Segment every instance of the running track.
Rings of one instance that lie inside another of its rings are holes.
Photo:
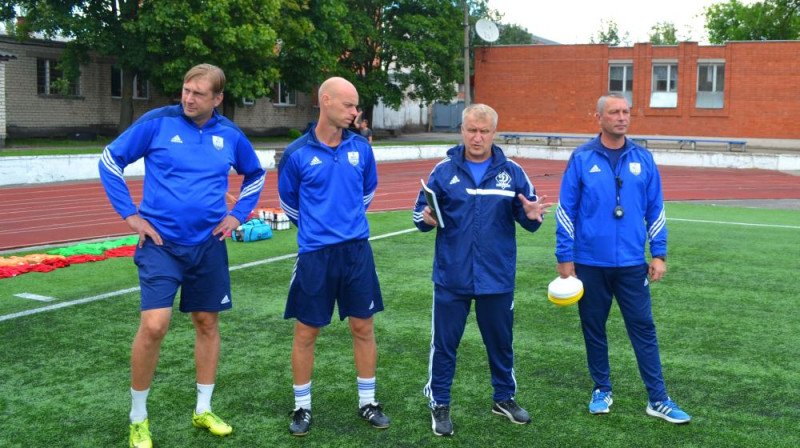
[[[111,208],[99,181],[0,188],[0,250],[4,250],[130,234],[128,227]],[[779,199],[800,199],[800,177],[774,171],[756,170],[693,168],[662,166],[661,171],[666,200]],[[379,175],[379,187],[371,206],[370,211],[399,210],[410,210],[416,198],[420,178],[427,179],[429,173],[438,160],[424,160],[380,163],[378,167]],[[548,195],[549,199],[556,201],[565,161],[516,159],[525,169],[540,195]],[[276,170],[268,172],[259,207],[278,207]],[[141,199],[142,180],[128,180],[135,204]],[[230,192],[237,196],[242,178],[232,175]]]

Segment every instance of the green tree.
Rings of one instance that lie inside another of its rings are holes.
[[[196,63],[206,62],[221,66],[228,80],[223,111],[232,119],[236,104],[244,98],[260,98],[268,95],[273,84],[282,77],[298,87],[306,87],[319,81],[321,71],[333,69],[347,39],[347,27],[340,24],[347,13],[343,0],[187,0],[161,1],[115,0],[84,0],[56,1],[26,0],[0,3],[0,11],[8,18],[17,6],[25,16],[25,22],[18,35],[24,37],[31,31],[41,32],[50,37],[61,36],[69,39],[62,63],[65,76],[79,73],[80,64],[86,62],[90,52],[115,58],[123,73],[123,95],[119,126],[120,132],[128,127],[132,120],[132,87],[134,74],[148,78],[153,86],[168,94],[180,92],[184,72]]]
[[[726,3],[713,4],[705,9],[706,29],[709,35],[709,42],[720,45],[726,41],[747,40],[795,40],[800,38],[800,0],[767,0],[747,5],[735,0],[731,0]]]
[[[533,38],[527,29],[516,24],[512,24],[506,25],[500,27],[499,39],[494,44],[501,45],[518,45],[533,44],[534,42]]]
[[[596,36],[591,37],[590,42],[593,43],[602,43],[614,46],[627,45],[629,42],[629,33],[627,32],[621,35],[619,31],[618,26],[614,20],[605,21],[601,19],[600,24],[600,29],[597,31]]]
[[[650,42],[656,45],[674,45],[678,44],[679,40],[676,27],[672,22],[659,22],[651,27],[651,32],[649,35],[649,42]]]
[[[373,107],[381,100],[389,107],[398,107],[406,94],[410,98],[428,104],[441,100],[450,100],[454,95],[454,85],[463,74],[459,66],[463,32],[461,3],[445,0],[354,0],[347,2],[350,12],[345,20],[350,26],[353,39],[352,47],[346,49],[341,55],[338,73],[352,81],[358,89],[361,103],[365,110],[365,117],[371,118]]]

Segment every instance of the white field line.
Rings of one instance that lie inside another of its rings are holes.
[[[113,297],[139,291],[140,287],[138,286],[90,297],[60,303],[48,306],[32,309],[6,315],[0,316],[0,322],[17,318],[54,310]],[[297,256],[296,252],[276,257],[247,263],[230,267],[228,271],[233,271],[292,258]],[[391,237],[415,231],[418,229],[411,228],[400,231],[371,237],[370,241]]]
[[[704,223],[712,224],[733,225],[743,226],[760,227],[775,228],[796,229],[800,229],[800,226],[782,225],[749,223],[731,222],[718,221],[706,220],[682,219],[678,218],[667,218],[667,221],[679,221],[683,222]]]

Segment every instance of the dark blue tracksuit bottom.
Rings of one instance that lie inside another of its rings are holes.
[[[651,299],[647,277],[648,268],[646,264],[636,266],[612,268],[583,265],[575,263],[576,275],[584,284],[584,295],[579,302],[579,311],[586,349],[589,372],[594,382],[594,390],[611,391],[610,371],[606,330],[606,324],[612,302],[612,295],[616,298],[637,360],[639,371],[651,401],[661,401],[667,398],[663,377],[655,326],[651,309]]]
[[[434,285],[432,324],[432,335],[429,362],[429,379],[422,392],[435,404],[451,404],[451,387],[455,372],[457,350],[462,337],[473,298],[475,302],[476,318],[488,356],[495,402],[507,400],[516,394],[516,382],[514,374],[514,355],[512,346],[513,308],[514,303],[513,292],[478,296],[456,294],[438,285]]]

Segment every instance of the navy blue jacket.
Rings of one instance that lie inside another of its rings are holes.
[[[475,295],[496,294],[512,292],[515,286],[516,252],[516,234],[515,221],[530,232],[536,231],[542,223],[527,218],[517,195],[521,193],[534,202],[536,198],[535,189],[521,166],[506,157],[499,147],[492,145],[492,161],[480,182],[476,186],[465,160],[463,144],[448,150],[447,157],[435,166],[427,183],[428,187],[435,192],[443,217],[444,227],[437,228],[432,278],[434,283],[460,294]],[[428,204],[421,189],[414,208],[413,221],[420,231],[426,232],[434,229],[423,221],[422,212]]]

